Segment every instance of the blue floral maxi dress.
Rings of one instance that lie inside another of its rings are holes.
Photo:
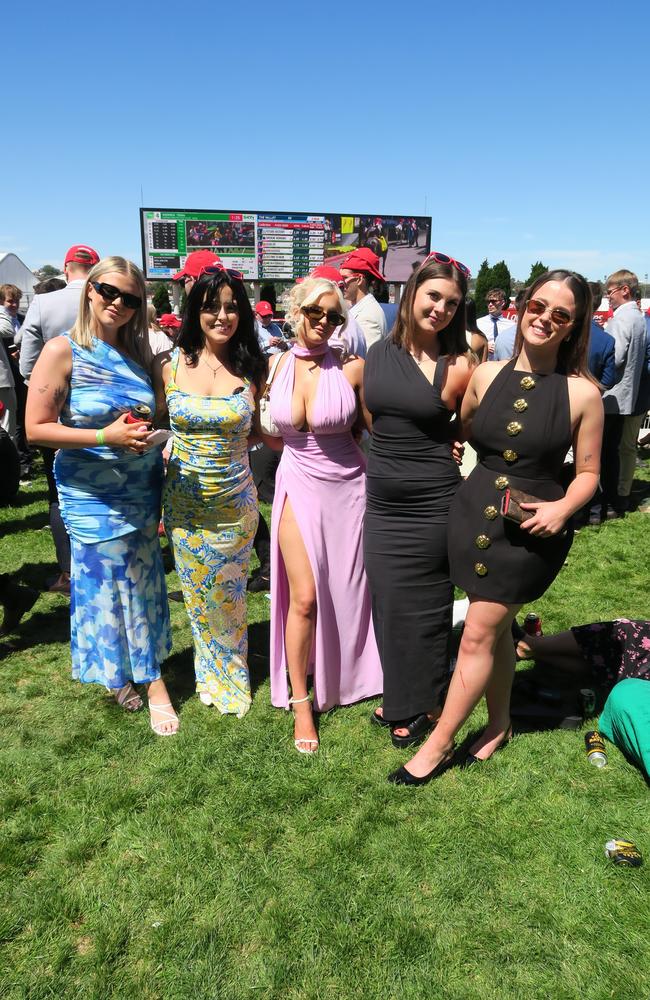
[[[171,652],[171,637],[166,587],[158,534],[163,459],[158,447],[140,456],[123,449],[96,446],[58,451],[54,468],[63,519],[71,540],[71,645],[73,677],[85,683],[100,683],[110,689],[121,688],[126,682],[147,683],[160,677],[160,664]],[[90,349],[81,347],[69,338],[72,350],[71,387],[59,420],[67,426],[78,428],[104,428],[137,402],[155,408],[154,394],[148,374],[138,364],[97,338]]]
[[[246,582],[253,540],[258,520],[257,497],[248,459],[247,442],[255,405],[247,388],[223,397],[199,395],[182,391],[174,381],[180,352],[172,353],[172,377],[165,388],[174,442],[164,489],[164,520],[166,533],[172,541],[176,563],[194,641],[197,692],[207,695],[220,712],[244,716],[251,704],[250,683],[247,663],[248,643],[246,611]]]

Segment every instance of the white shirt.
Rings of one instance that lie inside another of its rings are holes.
[[[365,338],[367,348],[371,347],[373,343],[385,337],[387,333],[387,325],[385,315],[379,304],[372,294],[370,292],[349,309],[349,315],[353,317],[361,328]]]
[[[169,350],[173,349],[174,345],[170,337],[161,330],[148,329],[148,339],[151,350],[154,357]]]
[[[494,350],[494,323],[491,315],[487,314],[477,320],[477,326],[481,332],[485,334],[488,340],[488,351],[491,355]],[[517,325],[508,319],[501,314],[497,320],[497,338],[502,331]]]

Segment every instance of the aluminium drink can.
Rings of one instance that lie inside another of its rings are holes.
[[[631,867],[640,867],[643,863],[643,858],[641,853],[633,842],[622,839],[611,839],[606,842],[605,847],[606,856],[610,858],[616,865]]]
[[[541,618],[537,613],[531,612],[525,616],[523,627],[526,634],[532,636],[542,636],[542,629]]]
[[[599,768],[604,767],[607,763],[606,746],[599,732],[595,731],[590,731],[585,734],[585,742],[587,757],[590,763]]]
[[[148,405],[140,403],[141,404],[134,404],[130,409],[127,415],[126,422],[133,424],[133,423],[150,422],[152,418],[152,410]]]

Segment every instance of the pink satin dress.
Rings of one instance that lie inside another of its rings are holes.
[[[317,593],[317,619],[309,669],[313,679],[314,708],[321,712],[338,705],[347,705],[382,693],[382,672],[371,618],[371,603],[363,562],[362,532],[365,507],[365,459],[350,432],[358,411],[355,393],[340,368],[334,353],[328,347],[324,355],[312,411],[312,431],[298,431],[290,421],[296,355],[312,356],[305,348],[294,348],[274,380],[270,393],[271,413],[284,439],[284,448],[277,473],[271,530],[271,698],[273,706],[289,708],[289,695],[285,640],[285,633],[289,601],[288,581],[278,542],[278,529],[286,499],[290,501],[310,562]]]

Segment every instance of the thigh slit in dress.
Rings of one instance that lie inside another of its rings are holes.
[[[365,501],[365,460],[351,433],[357,410],[356,396],[330,348],[323,357],[312,415],[312,430],[305,432],[296,430],[291,421],[291,404],[294,384],[295,354],[291,352],[273,382],[270,399],[272,414],[285,442],[277,472],[271,529],[271,697],[273,706],[289,708],[285,634],[289,602],[289,584],[278,541],[279,526],[286,499],[290,502],[309,559],[316,588],[317,611],[315,633],[308,671],[313,677],[314,709],[322,712],[336,705],[347,705],[380,694],[382,685],[381,670],[371,620],[371,607],[362,554],[362,531]]]

